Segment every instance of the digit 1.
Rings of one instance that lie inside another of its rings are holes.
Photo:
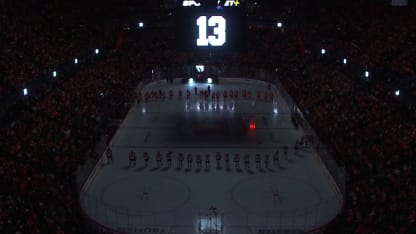
[[[207,46],[209,45],[209,41],[207,37],[207,17],[205,16],[200,16],[197,20],[197,25],[199,28],[199,38],[197,38],[197,46]]]

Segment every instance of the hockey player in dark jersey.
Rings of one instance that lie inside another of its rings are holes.
[[[273,156],[274,165],[277,169],[280,165],[279,162],[279,150],[277,149]]]
[[[236,169],[240,169],[240,155],[239,154],[235,154],[234,157],[235,167]]]
[[[144,152],[143,155],[143,159],[145,163],[145,167],[149,166],[148,165],[149,159],[150,158],[148,152]]]
[[[229,161],[230,163],[230,158],[228,153],[226,153],[224,157],[225,161],[225,167],[228,169],[230,169],[230,165]]]
[[[260,154],[256,154],[255,160],[256,162],[256,168],[259,169],[261,168],[261,158]]]
[[[244,156],[244,161],[246,171],[248,169],[250,169],[250,156],[251,155],[247,154]]]
[[[192,163],[193,159],[192,154],[188,154],[187,157],[188,169],[191,169],[192,167]]]
[[[166,155],[167,160],[167,164],[169,168],[172,166],[172,152],[168,152]]]
[[[182,169],[183,166],[184,156],[181,152],[177,157],[178,163],[178,168]]]
[[[206,170],[210,169],[210,156],[211,155],[207,154],[205,156],[205,168]]]
[[[162,159],[163,161],[162,154],[159,152],[157,152],[156,160],[157,162],[157,166],[158,168],[162,166],[163,166]]]
[[[136,165],[136,161],[137,157],[135,152],[132,150],[129,152],[128,158],[129,156],[129,163],[130,167],[134,166],[133,167]]]
[[[264,155],[265,167],[266,168],[268,169],[269,167],[269,160],[270,158],[268,154],[267,153]]]
[[[222,156],[220,152],[217,152],[216,154],[217,168],[220,168],[221,166],[221,160]]]
[[[202,158],[200,154],[197,154],[196,157],[197,169],[200,170],[202,166]]]
[[[106,151],[107,162],[109,162],[111,160],[112,163],[113,161],[113,155],[112,151],[110,147],[108,147]]]
[[[286,145],[285,144],[284,149],[285,160],[288,160],[288,146]]]

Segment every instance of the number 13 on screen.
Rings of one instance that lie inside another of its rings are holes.
[[[226,19],[222,16],[213,16],[209,17],[205,16],[201,16],[197,19],[196,23],[199,29],[198,34],[197,42],[197,46],[213,46],[218,47],[223,46],[226,42]],[[213,35],[207,35],[208,33],[208,27],[212,28],[213,30]]]

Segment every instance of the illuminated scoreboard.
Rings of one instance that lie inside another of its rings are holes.
[[[244,6],[237,0],[209,0],[201,1],[185,0],[180,2],[176,12],[176,37],[179,50],[190,51],[222,51],[226,52],[237,51],[243,51],[246,47],[246,33],[247,27]]]

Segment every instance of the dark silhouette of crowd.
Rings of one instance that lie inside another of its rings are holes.
[[[318,1],[302,4],[298,1],[286,1],[287,5],[276,10],[295,26],[284,31],[265,27],[250,27],[248,52],[238,56],[223,56],[216,63],[221,64],[222,58],[240,68],[247,75],[255,74],[254,70],[260,68],[275,72],[335,160],[349,172],[343,210],[326,228],[327,233],[414,233],[416,217],[416,185],[415,180],[416,160],[416,116],[414,107],[402,104],[391,90],[396,85],[404,85],[411,94],[416,94],[415,75],[416,10],[413,5],[397,9],[379,1],[362,1],[334,2],[314,6]],[[152,68],[169,66],[169,74],[181,74],[181,69],[174,69],[196,59],[197,55],[175,51],[173,31],[165,28],[121,33],[115,12],[109,21],[101,21],[108,12],[100,8],[91,11],[90,5],[76,1],[76,11],[69,13],[66,8],[74,8],[70,3],[51,1],[41,5],[36,1],[4,2],[0,10],[0,68],[2,75],[0,82],[0,99],[20,90],[29,82],[56,65],[97,47],[112,46],[124,34],[117,50],[113,50],[95,62],[84,67],[69,79],[59,79],[42,87],[41,91],[23,98],[7,110],[0,110],[0,233],[86,233],[97,232],[86,223],[78,202],[77,186],[75,180],[77,167],[97,158],[94,148],[103,135],[111,136],[115,131],[114,122],[122,120],[134,98],[134,89],[139,82],[150,77]],[[329,53],[336,51],[338,58],[346,58],[357,67],[377,71],[370,81],[363,79],[340,62],[330,61],[319,56],[320,47],[326,47]],[[273,8],[264,7],[257,12],[265,21],[273,19]]]
[[[29,83],[44,73],[50,73],[62,63],[79,58],[83,53],[92,52],[96,48],[101,48],[115,40],[114,34],[119,28],[119,19],[115,17],[117,11],[105,6],[103,3],[96,5],[79,1],[63,2],[48,0],[42,2],[31,0],[22,2],[4,1],[0,8],[0,43],[0,68],[2,72],[2,78],[0,82],[0,98],[16,91],[20,91]]]

